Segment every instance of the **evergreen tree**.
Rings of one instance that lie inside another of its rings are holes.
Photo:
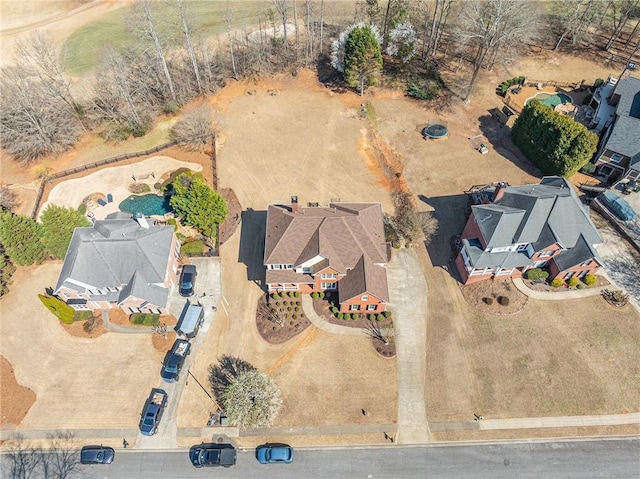
[[[183,174],[177,177],[173,185],[175,191],[170,200],[170,203],[176,214],[182,218],[185,224],[195,227],[202,233],[208,236],[212,236],[215,230],[216,225],[224,221],[228,212],[227,206],[225,201],[219,194],[206,184],[200,176],[190,176]]]
[[[14,214],[8,211],[2,211],[0,214],[0,242],[3,246],[6,254],[12,262],[18,265],[24,265],[39,264],[45,259],[47,255],[45,247],[41,240],[43,232],[42,226],[29,217]]]
[[[48,253],[52,256],[59,259],[64,259],[75,227],[83,227],[91,225],[87,218],[77,210],[69,207],[63,207],[55,205],[50,205],[42,212],[41,219],[43,234],[42,241]]]

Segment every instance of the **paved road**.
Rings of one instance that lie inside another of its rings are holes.
[[[603,478],[610,479],[637,478],[640,470],[640,438],[590,441],[535,442],[478,445],[414,447],[392,446],[381,448],[362,448],[306,450],[297,450],[294,464],[262,466],[256,462],[253,451],[238,453],[238,464],[232,468],[220,470],[195,469],[189,463],[187,451],[166,452],[118,451],[114,463],[108,466],[83,466],[84,477],[99,479],[183,479],[213,477],[223,477],[235,479],[271,478],[288,479],[308,478],[373,479],[435,478],[450,479],[471,478],[476,479],[529,478],[580,479]],[[7,456],[2,456],[0,464],[7,466]]]

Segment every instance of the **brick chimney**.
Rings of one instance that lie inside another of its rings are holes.
[[[506,182],[499,182],[494,191],[493,196],[491,201],[494,203],[500,200],[504,194],[506,190],[507,184]]]
[[[292,196],[291,199],[291,207],[292,213],[297,214],[299,211],[298,197],[296,196]]]

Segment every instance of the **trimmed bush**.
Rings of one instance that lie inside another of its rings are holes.
[[[178,226],[177,222],[175,218],[171,218],[166,222],[173,227],[175,233],[176,232],[178,231]]]
[[[141,313],[134,313],[129,317],[129,321],[134,324],[139,325],[151,326],[155,324],[159,321],[160,316],[159,314]]]
[[[318,299],[319,296],[317,292],[313,292],[312,294],[311,292],[311,297],[314,299]]]
[[[580,283],[578,283],[576,287],[578,288],[576,289],[584,289],[585,285],[584,287],[584,284]]]
[[[290,312],[294,309],[290,306],[289,306],[285,309],[289,312]]]
[[[289,301],[285,300],[282,301],[284,302],[282,302],[284,306],[288,306],[289,305]]]
[[[79,205],[77,209],[79,213],[83,215],[86,214],[87,208],[86,204],[83,203]]]
[[[593,163],[589,162],[587,162],[581,169],[580,171],[585,174],[590,175],[594,173],[596,169],[595,165]]]
[[[557,288],[561,288],[564,283],[563,279],[561,278],[557,278],[553,280],[550,283],[552,287]]]
[[[485,304],[490,305],[493,303],[493,298],[489,297],[486,297],[482,298],[482,300]]]
[[[181,253],[188,256],[192,256],[201,255],[204,251],[205,247],[205,243],[199,239],[195,241],[191,241],[183,244],[180,249]]]
[[[536,268],[528,270],[525,273],[525,278],[529,280],[544,280],[548,278],[549,274],[548,272],[539,268]]]
[[[353,313],[351,317],[352,320],[358,320],[360,316],[359,313]]]
[[[295,292],[288,292],[287,295],[291,298],[295,298]]]
[[[369,315],[368,315],[367,319],[370,321],[376,321],[376,316],[375,314],[371,314]]]
[[[319,298],[322,299],[324,299],[325,295],[325,293],[324,292],[320,292],[319,294]]]
[[[338,320],[339,319],[343,319],[344,314],[341,312],[340,311],[337,315]]]
[[[346,320],[350,320],[351,318],[351,314],[349,313],[345,313],[343,317]]]
[[[597,276],[594,274],[587,274],[584,278],[584,283],[588,286],[592,286],[596,284],[597,282]]]
[[[578,285],[579,281],[579,280],[576,276],[572,277],[568,280],[568,285],[571,287],[575,287]]]
[[[54,296],[48,296],[39,294],[38,297],[47,309],[51,312],[58,318],[60,322],[67,324],[72,324],[76,319],[76,311],[70,306],[65,303],[65,302]]]
[[[510,301],[509,297],[505,296],[500,296],[498,299],[499,304],[500,304],[503,306],[508,306],[510,302]]]
[[[384,314],[383,312],[385,318],[391,318],[392,316],[392,312],[387,310],[388,311],[384,311]]]
[[[299,312],[300,311],[300,307],[299,306],[295,306],[294,309],[295,312]]]
[[[384,320],[385,318],[386,317],[382,314],[379,314],[376,316],[376,320],[379,321],[379,322]]]
[[[295,314],[293,314],[292,317],[293,320],[296,320],[298,316]]]
[[[272,296],[273,299],[279,299],[280,297],[281,296],[277,293],[273,293]]]

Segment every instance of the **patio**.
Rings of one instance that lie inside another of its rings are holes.
[[[40,207],[40,213],[50,204],[78,208],[85,198],[94,195],[93,199],[89,200],[86,213],[89,218],[100,220],[110,214],[120,211],[118,205],[132,194],[128,187],[132,182],[145,184],[150,187],[150,191],[142,194],[148,194],[154,191],[154,184],[161,180],[162,175],[180,168],[187,168],[197,172],[202,171],[202,166],[196,163],[185,162],[164,156],[157,156],[134,164],[115,166],[97,171],[84,177],[66,180],[55,186],[51,191],[46,202]],[[114,200],[108,203],[108,194]],[[106,204],[100,204],[99,199]]]

